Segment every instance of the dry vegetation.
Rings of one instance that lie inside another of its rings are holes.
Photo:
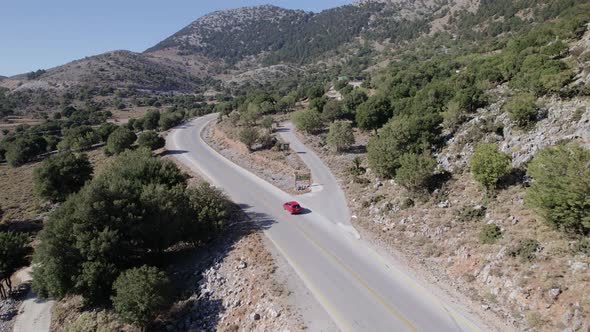
[[[204,138],[210,145],[227,158],[239,165],[247,169],[281,189],[290,193],[295,193],[294,188],[294,176],[295,172],[307,172],[307,167],[295,152],[291,150],[287,151],[279,151],[275,149],[260,149],[250,152],[246,146],[238,140],[240,127],[233,126],[229,121],[223,121],[219,122],[213,122],[204,132]]]
[[[482,305],[482,309],[491,311],[520,328],[529,328],[536,331],[550,331],[571,326],[582,326],[587,319],[584,313],[590,305],[588,268],[590,259],[571,250],[575,242],[540,222],[537,215],[524,205],[524,188],[516,185],[500,191],[496,197],[488,198],[469,172],[455,175],[435,192],[424,196],[409,192],[394,182],[378,179],[369,171],[355,181],[349,172],[353,158],[359,154],[349,153],[336,155],[325,147],[321,137],[307,137],[303,140],[318,152],[344,184],[344,189],[348,197],[354,223],[364,236],[395,253],[399,253],[418,271],[422,271],[426,277],[460,291]],[[482,244],[479,237],[485,224],[498,224],[503,236],[493,244]],[[538,247],[525,245],[523,240],[538,243]],[[356,142],[365,142],[367,137],[358,137]],[[366,157],[361,155],[363,162],[366,167]]]

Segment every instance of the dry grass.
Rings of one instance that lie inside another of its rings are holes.
[[[45,203],[35,195],[34,190],[33,173],[35,168],[39,166],[40,162],[26,164],[16,168],[11,167],[6,164],[0,165],[0,206],[2,213],[0,222],[24,220],[33,219],[43,212]],[[100,172],[108,162],[109,158],[105,156],[101,149],[87,152],[94,169],[95,174]]]

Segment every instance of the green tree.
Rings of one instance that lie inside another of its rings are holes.
[[[475,179],[489,191],[496,189],[498,180],[509,173],[511,169],[511,159],[507,154],[500,152],[496,144],[479,144],[475,149],[474,153],[470,160],[470,167]]]
[[[368,131],[376,131],[386,123],[392,115],[391,105],[388,99],[383,96],[375,96],[371,97],[357,108],[356,117],[356,122],[359,128]]]
[[[509,116],[511,120],[515,122],[519,127],[524,128],[529,126],[535,122],[537,117],[537,112],[536,99],[534,95],[530,93],[521,93],[511,97],[506,103],[503,108],[503,109],[508,111]]]
[[[590,151],[584,149],[577,145],[570,144],[566,145],[559,145],[545,148],[539,152],[528,166],[527,173],[534,179],[527,191],[526,202],[537,211],[547,223],[557,229],[570,234],[579,234],[586,235],[590,234],[590,202],[588,198],[590,194]]]
[[[160,137],[158,133],[154,131],[145,131],[139,135],[139,136],[137,141],[140,148],[141,147],[147,148],[151,150],[156,150],[161,148],[165,146],[165,142],[164,138]]]
[[[136,141],[137,137],[132,131],[128,129],[123,127],[119,127],[109,136],[105,150],[108,155],[115,155],[119,154],[132,146],[135,141]]]
[[[261,126],[265,129],[270,133],[272,133],[273,129],[274,121],[272,117],[270,116],[266,116],[262,118],[261,122]]]
[[[293,122],[298,129],[308,133],[312,134],[316,132],[322,128],[323,124],[320,113],[314,110],[301,110],[293,113],[291,118]]]
[[[257,129],[252,127],[246,127],[240,131],[239,136],[240,141],[246,145],[249,151],[252,151],[253,146],[258,140],[260,135]]]
[[[172,303],[172,286],[166,274],[154,267],[150,267],[144,266],[128,270],[122,273],[116,280],[113,285],[113,290],[115,294],[112,298],[113,305],[115,310],[124,321],[144,327],[148,324],[157,312],[166,308]]]
[[[106,142],[111,133],[116,130],[119,127],[111,123],[104,123],[97,129],[97,133],[100,137],[101,141]]]
[[[7,297],[7,293],[1,282],[3,282],[7,285],[9,292],[12,288],[11,277],[19,268],[26,265],[25,257],[27,253],[27,248],[28,240],[25,235],[13,232],[0,232],[0,295],[3,299]]]
[[[430,154],[425,154],[407,153],[399,157],[400,168],[396,170],[395,178],[398,183],[410,190],[417,191],[424,189],[427,185],[437,165],[436,161]]]
[[[80,190],[89,179],[91,179],[93,168],[85,154],[75,154],[71,152],[65,152],[53,156],[43,161],[39,167],[34,170],[34,181],[36,193],[43,198],[56,202],[64,201],[67,196]]]
[[[349,120],[355,120],[355,115],[358,107],[362,104],[367,101],[368,97],[366,93],[360,89],[355,89],[348,94],[344,96],[343,101],[344,106],[347,116],[352,118]]]
[[[143,129],[148,130],[154,130],[158,129],[160,118],[160,114],[159,110],[151,109],[149,110],[148,110],[143,118]]]
[[[367,146],[368,158],[370,167],[378,174],[382,176],[391,178],[395,176],[397,170],[400,166],[400,156],[406,153],[415,153],[419,154],[429,151],[434,142],[438,137],[440,130],[441,117],[437,114],[428,114],[421,116],[414,115],[410,116],[402,115],[393,117],[382,129],[379,134],[371,138]]]
[[[330,100],[325,104],[323,108],[322,115],[323,119],[328,122],[333,122],[337,120],[340,120],[345,118],[345,112],[344,110],[341,102],[336,100]]]
[[[97,132],[88,126],[80,126],[67,130],[62,141],[58,145],[59,150],[82,150],[90,148],[91,146],[100,142],[100,137]]]
[[[327,143],[334,148],[339,152],[349,148],[355,143],[355,139],[353,130],[351,125],[349,122],[341,121],[337,121],[330,124],[329,131],[327,137]]]

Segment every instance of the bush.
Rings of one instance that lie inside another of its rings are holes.
[[[421,190],[426,188],[427,184],[435,169],[437,164],[435,159],[431,155],[423,154],[408,153],[403,155],[399,158],[400,167],[396,172],[395,178],[398,183],[410,190],[416,191]]]
[[[41,197],[56,202],[60,202],[65,200],[67,196],[80,190],[84,185],[92,176],[93,168],[85,154],[75,154],[70,152],[66,152],[51,157],[42,162],[40,166],[34,170],[34,177],[35,191]]]
[[[86,311],[80,314],[75,320],[64,322],[63,329],[64,332],[118,332],[122,331],[131,332],[139,332],[139,329],[131,329],[123,323],[118,320],[115,313],[106,310],[94,311]]]
[[[524,261],[532,261],[535,259],[537,250],[540,248],[539,242],[533,239],[522,239],[524,240],[519,240],[518,244],[517,244],[509,250],[508,254],[513,257],[518,257]]]
[[[359,105],[360,105],[367,101],[368,97],[365,92],[359,89],[355,89],[348,94],[343,97],[343,102],[347,117],[351,120],[354,120],[355,118],[356,111]]]
[[[261,122],[261,126],[265,129],[270,133],[272,133],[273,129],[274,121],[272,117],[270,116],[266,116],[262,118]]]
[[[258,142],[261,148],[264,149],[270,149],[274,147],[277,141],[276,138],[272,135],[268,133],[264,133],[258,138]]]
[[[4,281],[10,290],[12,288],[11,279],[12,274],[16,272],[21,267],[26,265],[25,257],[27,252],[27,246],[28,240],[25,235],[13,232],[0,232],[0,282]],[[3,286],[0,283],[0,296],[5,297]]]
[[[506,103],[503,108],[503,109],[508,111],[509,116],[511,120],[515,122],[519,127],[524,128],[529,126],[535,122],[537,118],[536,98],[533,94],[529,93],[521,93],[510,98]]]
[[[138,139],[138,143],[139,147],[147,148],[153,151],[165,147],[165,139],[159,136],[158,132],[152,131],[145,131],[139,135]]]
[[[473,173],[475,179],[489,191],[496,189],[498,180],[509,173],[511,169],[511,158],[507,155],[499,151],[498,147],[494,144],[479,144],[475,149],[474,153],[470,161],[471,172]]]
[[[97,129],[97,133],[100,137],[101,141],[106,142],[111,133],[115,131],[115,130],[119,127],[111,123],[104,123]]]
[[[322,116],[325,121],[329,122],[333,122],[337,120],[340,120],[345,118],[345,112],[344,110],[341,102],[336,100],[329,100],[324,106],[322,112]]]
[[[67,130],[62,141],[58,145],[59,150],[82,150],[90,148],[93,145],[99,143],[101,139],[97,132],[88,126],[80,126]]]
[[[430,114],[421,116],[396,116],[389,121],[382,129],[377,136],[372,137],[368,144],[367,148],[369,163],[371,167],[378,175],[391,178],[394,177],[397,170],[400,166],[399,157],[406,153],[415,153],[419,154],[428,151],[438,136],[440,131],[439,127],[441,120],[440,116],[436,114]]]
[[[108,155],[117,155],[131,147],[138,137],[132,131],[128,129],[123,127],[119,127],[109,136],[105,150]]]
[[[165,112],[167,113],[162,113],[158,122],[159,129],[163,131],[167,130],[178,125],[183,122],[184,116],[184,115],[178,112]]]
[[[148,130],[155,130],[158,128],[160,119],[160,112],[157,110],[150,109],[152,110],[148,110],[143,118],[143,129]]]
[[[154,267],[150,267],[144,266],[128,270],[122,273],[116,280],[113,285],[113,290],[115,294],[112,298],[113,305],[115,310],[124,321],[142,326],[146,326],[151,320],[156,312],[169,306],[172,301],[172,288],[169,280],[165,273],[160,271]]]
[[[494,224],[486,224],[482,229],[479,236],[480,242],[483,244],[492,244],[502,237],[501,229],[496,225]]]
[[[295,125],[298,129],[308,133],[312,134],[316,132],[321,129],[323,125],[320,113],[314,110],[302,110],[295,112],[292,116],[292,120]]]
[[[34,159],[40,154],[45,152],[47,142],[42,137],[34,136],[25,136],[17,138],[13,141],[5,143],[5,148],[4,156],[7,162],[13,167],[19,166]]]
[[[538,152],[528,167],[527,174],[534,179],[527,191],[526,198],[527,204],[537,211],[547,223],[557,229],[570,234],[577,234],[588,235],[590,231],[590,202],[588,198],[590,194],[590,152],[577,145],[570,144],[548,147]]]
[[[249,151],[252,151],[253,147],[254,144],[258,141],[259,137],[259,133],[257,129],[253,127],[247,127],[243,129],[242,129],[239,134],[239,139],[242,143],[246,145]]]
[[[351,124],[348,122],[342,121],[338,121],[330,124],[329,131],[327,137],[327,144],[335,148],[337,152],[339,152],[349,148],[355,143],[355,139],[353,130]]]

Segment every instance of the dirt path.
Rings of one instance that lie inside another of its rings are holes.
[[[51,309],[55,301],[38,298],[34,292],[31,289],[19,309],[19,312],[14,325],[13,332],[44,332],[49,331],[51,320]],[[20,279],[21,283],[29,282],[32,280],[31,273],[31,267],[30,267],[17,272],[17,278]]]

